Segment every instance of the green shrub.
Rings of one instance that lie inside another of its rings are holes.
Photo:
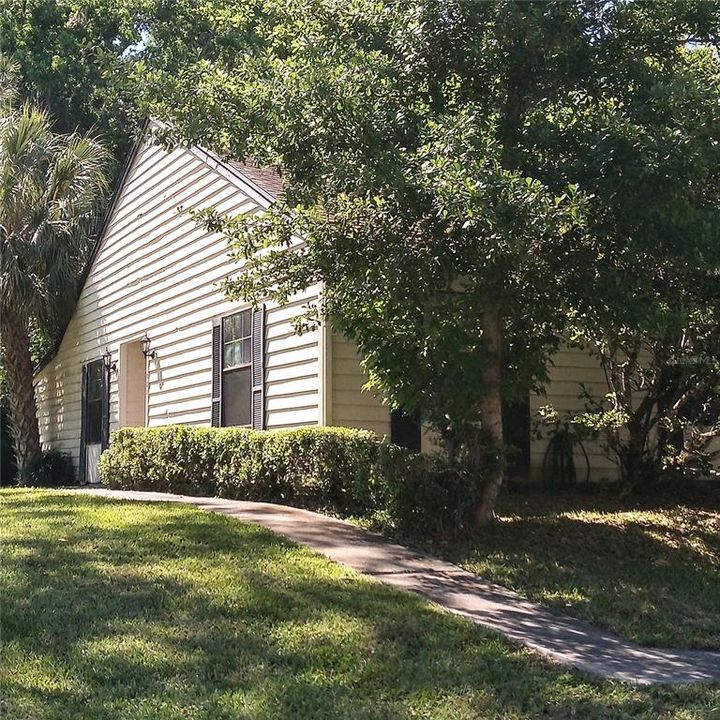
[[[382,442],[371,432],[344,428],[306,428],[297,430],[249,434],[243,446],[232,446],[224,463],[218,469],[218,492],[225,497],[253,500],[272,500],[298,506],[331,510],[343,514],[362,514],[386,501],[388,481],[407,460],[410,453],[390,444]]]
[[[387,516],[392,525],[403,534],[447,538],[472,529],[475,525],[475,513],[481,498],[483,484],[481,478],[473,474],[462,464],[449,465],[445,459],[439,456],[431,457],[416,456],[410,471],[395,477],[390,484],[391,494],[388,504]]]
[[[111,487],[209,495],[216,494],[228,498],[278,502],[310,508],[331,510],[343,514],[361,514],[386,502],[388,497],[388,482],[406,466],[412,453],[380,440],[372,432],[342,428],[306,428],[294,430],[261,432],[234,428],[223,429],[170,426],[156,429],[128,428],[114,432],[110,448],[103,453],[100,462],[101,479]]]
[[[19,480],[22,485],[38,487],[55,487],[70,486],[75,484],[75,472],[71,457],[67,454],[54,450],[47,450],[42,453],[41,458],[27,466]]]
[[[209,495],[217,494],[217,471],[225,462],[232,447],[246,447],[251,431],[237,428],[218,429],[212,428],[195,428],[177,425],[157,428],[125,428],[113,433],[110,447],[102,454],[99,467],[102,481],[110,486],[131,489]]]
[[[450,534],[470,524],[478,487],[460,469],[451,469],[437,460],[413,453],[380,439],[372,432],[346,428],[309,428],[262,432],[236,428],[192,428],[184,426],[169,426],[155,429],[127,428],[114,432],[110,448],[101,455],[100,472],[103,482],[110,487],[219,496],[235,499],[275,502],[348,516],[382,515],[386,521],[405,534]]]

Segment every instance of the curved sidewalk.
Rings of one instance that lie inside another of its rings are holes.
[[[530,601],[507,589],[487,582],[455,565],[413,551],[346,522],[305,510],[280,505],[149,492],[80,488],[68,492],[127,500],[178,502],[257,524],[321,553],[330,559],[392,586],[418,594],[452,612],[463,616],[541,654],[546,658],[598,677],[638,684],[720,681],[720,652],[647,648],[624,640],[613,634]]]

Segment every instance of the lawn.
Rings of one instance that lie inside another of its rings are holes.
[[[436,544],[431,550],[486,578],[512,588],[526,596],[615,631],[624,637],[648,645],[720,649],[720,492],[662,499],[617,497],[600,494],[550,494],[540,491],[507,493],[500,498],[497,525],[476,536],[456,543]]]
[[[14,720],[85,719],[141,720],[251,718],[433,718],[684,718],[720,718],[720,688],[707,686],[637,689],[621,684],[596,682],[548,664],[461,619],[332,564],[257,527],[180,506],[122,502],[34,491],[2,490],[2,514],[0,716]]]

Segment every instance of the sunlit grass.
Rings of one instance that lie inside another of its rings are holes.
[[[619,684],[595,682],[547,664],[495,636],[412,597],[363,578],[254,526],[179,506],[133,503],[18,490],[0,492],[3,507],[0,624],[0,717],[16,720],[106,719],[120,720],[318,718],[686,718],[704,720],[720,713],[720,690],[703,686],[640,690]]]

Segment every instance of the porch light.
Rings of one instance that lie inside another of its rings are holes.
[[[147,358],[154,359],[156,355],[156,351],[150,348],[150,339],[146,331],[141,340],[142,349],[143,355]]]
[[[106,345],[105,351],[102,356],[103,364],[105,368],[109,371],[113,372],[117,372],[117,364],[114,362],[112,362],[112,353]]]

